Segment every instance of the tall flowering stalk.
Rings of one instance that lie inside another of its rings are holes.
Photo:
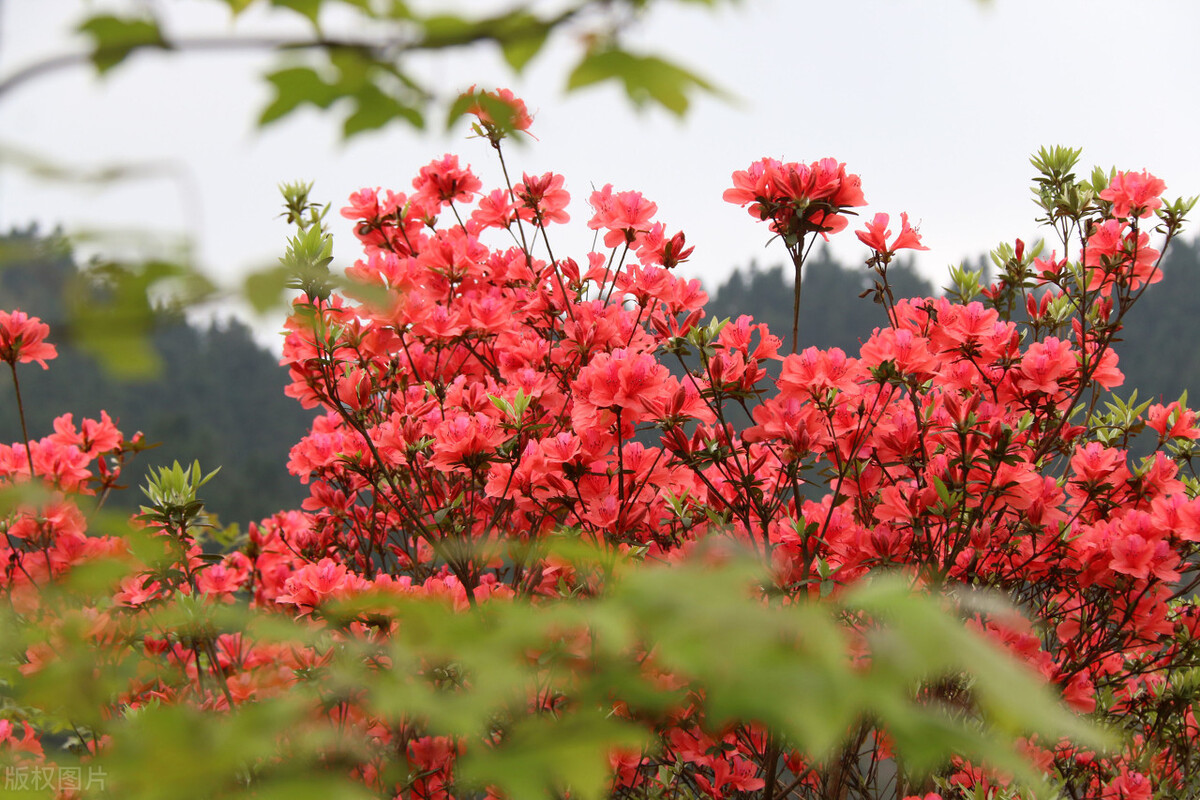
[[[815,233],[823,239],[846,228],[851,208],[866,206],[859,176],[847,173],[845,165],[829,157],[808,165],[793,162],[783,163],[771,158],[765,158],[744,170],[733,173],[733,188],[726,190],[723,196],[727,202],[749,207],[750,215],[764,221],[770,220],[770,230],[783,240],[795,271],[792,341],[792,353],[796,353],[799,341],[798,328],[802,281],[802,265],[816,239]]]

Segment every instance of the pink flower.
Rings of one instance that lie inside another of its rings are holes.
[[[666,269],[670,269],[687,260],[695,248],[686,246],[686,239],[683,232],[678,232],[668,239],[665,235],[665,226],[658,221],[650,229],[638,235],[636,242],[638,258],[643,265],[659,265]]]
[[[433,432],[433,455],[430,461],[432,467],[447,474],[455,472],[470,473],[472,469],[482,466],[507,437],[498,421],[483,413],[473,413],[455,412],[437,425]]]
[[[27,723],[22,723],[22,736],[19,740],[14,734],[15,728],[10,720],[0,720],[0,745],[5,745],[15,751],[30,753],[39,756],[43,754],[43,747],[37,738],[33,727]]]
[[[121,589],[114,594],[114,600],[117,604],[136,608],[158,598],[162,590],[161,584],[148,574],[125,577],[121,582]]]
[[[1200,438],[1200,431],[1196,426],[1196,416],[1194,411],[1181,407],[1177,400],[1167,405],[1155,404],[1150,407],[1147,413],[1147,425],[1159,433],[1161,439],[1177,438],[1195,439]]]
[[[611,184],[606,184],[603,189],[592,193],[589,202],[595,212],[587,226],[593,230],[606,229],[604,241],[606,247],[615,247],[623,243],[633,243],[638,234],[649,230],[650,222],[657,210],[657,205],[646,199],[640,192],[630,191],[614,193]]]
[[[938,361],[929,348],[929,341],[907,329],[890,328],[876,329],[872,336],[861,348],[862,361],[869,367],[882,365],[886,361],[893,361],[898,370],[906,374],[927,376],[936,371]]]
[[[43,369],[47,368],[46,360],[57,357],[57,351],[55,346],[44,341],[49,332],[49,327],[36,317],[31,317],[21,310],[15,310],[11,312],[0,311],[0,359],[12,365],[34,361],[38,362]]]
[[[1047,337],[1044,341],[1031,343],[1020,363],[1018,385],[1021,390],[1028,392],[1041,392],[1052,395],[1060,389],[1059,381],[1073,376],[1076,365],[1075,355],[1069,344],[1054,337]]]
[[[516,219],[516,207],[510,200],[508,192],[497,188],[480,200],[476,209],[471,214],[471,222],[476,226],[476,230],[489,227],[506,228]]]
[[[1099,193],[1100,198],[1112,202],[1114,216],[1122,218],[1132,215],[1142,219],[1151,216],[1152,212],[1162,207],[1160,196],[1166,187],[1164,182],[1144,170],[1140,173],[1130,172],[1118,172],[1109,183],[1108,187]]]
[[[507,88],[498,88],[493,91],[477,91],[473,85],[465,96],[475,97],[467,112],[477,117],[489,136],[497,141],[509,131],[522,131],[528,133],[532,120],[524,101]],[[500,119],[495,118],[497,114],[502,115]]]
[[[866,223],[866,228],[856,232],[857,237],[870,248],[878,253],[890,254],[901,249],[928,250],[930,248],[922,246],[918,230],[909,225],[907,213],[901,213],[902,229],[893,242],[888,246],[886,239],[892,232],[886,228],[889,222],[889,215],[882,213],[877,213],[871,222]]]
[[[1096,704],[1095,690],[1093,682],[1086,673],[1081,672],[1075,674],[1063,689],[1063,699],[1071,708],[1085,714],[1091,713],[1095,710]]]
[[[1149,246],[1149,234],[1140,231],[1136,238],[1126,224],[1118,220],[1107,220],[1095,228],[1088,239],[1085,254],[1085,266],[1089,268],[1087,286],[1089,290],[1102,288],[1121,280],[1128,282],[1129,288],[1135,291],[1147,283],[1153,284],[1162,280],[1163,274],[1156,266],[1160,253]]]
[[[457,201],[470,202],[483,185],[478,178],[472,174],[469,167],[461,169],[456,155],[446,154],[442,159],[436,160],[420,169],[418,177],[413,180],[413,186],[416,191],[413,199],[429,205],[432,210],[442,205]]]
[[[1111,543],[1112,560],[1111,567],[1114,571],[1144,580],[1148,577],[1151,563],[1155,555],[1155,543],[1148,541],[1139,534],[1134,533],[1122,538],[1114,538]]]
[[[55,431],[49,438],[57,444],[64,447],[73,445],[90,458],[94,458],[101,453],[118,449],[123,441],[123,437],[106,411],[101,410],[101,421],[85,418],[81,423],[81,430],[76,430],[72,414],[65,414],[56,418],[53,423]]]
[[[1152,786],[1150,780],[1140,772],[1130,772],[1127,768],[1123,767],[1119,776],[1108,783],[1103,789],[1102,800],[1152,800]]]
[[[806,165],[793,162],[783,163],[774,159],[764,158],[744,171],[733,172],[732,178],[734,186],[724,192],[723,198],[728,202],[744,206],[750,204],[749,213],[759,220],[773,219],[771,229],[778,234],[800,236],[812,231],[820,232],[825,237],[846,227],[849,221],[839,213],[844,209],[865,205],[859,176],[846,173],[845,164],[829,157]]]
[[[528,221],[562,223],[569,222],[570,216],[565,210],[570,200],[570,194],[563,188],[564,182],[563,176],[548,172],[539,177],[533,177],[524,173],[523,181],[515,186],[514,192],[521,204],[519,215]]]
[[[346,566],[327,557],[315,564],[307,564],[294,572],[286,580],[283,591],[276,599],[279,603],[296,605],[301,615],[310,613],[318,606],[327,599],[345,596],[355,591],[360,591],[368,586],[368,582],[347,570]]]

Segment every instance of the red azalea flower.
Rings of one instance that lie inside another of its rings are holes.
[[[1117,217],[1123,218],[1131,216],[1139,218],[1146,218],[1163,205],[1160,197],[1166,188],[1165,182],[1144,170],[1140,173],[1130,172],[1118,172],[1110,181],[1107,187],[1099,193],[1100,198],[1113,203],[1112,213]]]
[[[47,368],[46,360],[57,357],[57,351],[55,346],[44,341],[49,332],[49,326],[36,317],[31,317],[21,310],[15,310],[11,312],[0,311],[0,359],[12,365],[34,361],[40,364],[43,369]]]
[[[917,229],[909,225],[907,213],[901,213],[902,229],[890,245],[886,241],[887,237],[891,235],[891,231],[886,228],[889,222],[889,215],[882,213],[877,213],[871,222],[866,223],[865,230],[856,231],[857,238],[877,253],[884,253],[889,255],[900,249],[929,250],[922,243]]]

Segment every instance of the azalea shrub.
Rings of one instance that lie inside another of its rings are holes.
[[[1037,201],[1054,246],[1001,245],[994,284],[959,269],[946,296],[896,301],[886,273],[898,250],[925,247],[906,215],[874,214],[859,230],[882,322],[856,355],[785,343],[752,317],[706,321],[702,286],[673,272],[693,251],[640,192],[603,186],[587,198],[597,249],[576,259],[555,249],[554,227],[571,223],[565,177],[550,172],[510,181],[503,146],[531,125],[521,100],[502,90],[465,97],[477,135],[501,157],[505,185],[491,190],[454,154],[421,167],[409,191],[363,189],[345,207],[364,252],[344,277],[329,273],[333,245],[304,186],[287,187],[288,217],[299,227],[283,261],[296,296],[282,349],[294,399],[322,412],[287,464],[310,491],[302,507],[263,520],[221,552],[202,512],[200,467],[152,471],[133,531],[94,514],[141,446],[109,421],[59,419],[53,435],[0,448],[0,477],[5,483],[4,596],[12,630],[0,740],[11,774],[56,776],[61,794],[174,797],[299,792],[411,798],[569,796],[730,798],[1189,797],[1198,792],[1194,673],[1199,655],[1195,598],[1200,509],[1191,458],[1200,429],[1185,400],[1152,403],[1114,394],[1123,381],[1115,349],[1124,316],[1160,277],[1159,262],[1192,203],[1163,200],[1164,182],[1145,172],[1075,174],[1078,151],[1046,148],[1035,157]],[[795,267],[798,316],[804,261],[814,242],[842,233],[866,202],[860,179],[835,159],[790,164],[767,158],[734,173],[726,196],[783,243]],[[54,357],[44,325],[16,311],[0,319],[0,357],[11,366]],[[169,762],[174,779],[145,770]]]

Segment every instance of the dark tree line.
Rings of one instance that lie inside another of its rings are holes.
[[[815,250],[803,267],[799,330],[799,350],[814,346],[821,348],[839,347],[854,356],[873,329],[887,323],[884,308],[862,293],[871,291],[875,275],[863,265],[857,269],[845,267],[833,259],[826,248]],[[767,323],[772,333],[784,341],[780,354],[790,352],[793,311],[793,281],[789,267],[787,276],[781,264],[763,270],[753,260],[747,270],[737,269],[711,296],[706,311],[710,317],[735,319],[746,313],[757,321]],[[899,260],[888,268],[889,281],[896,298],[930,296],[936,289],[915,271],[911,261]]]
[[[142,453],[129,465],[124,481],[132,490],[115,494],[110,502],[132,510],[142,498],[139,487],[149,467],[198,461],[206,472],[221,466],[221,472],[203,489],[206,505],[224,524],[252,522],[285,508],[297,508],[307,492],[286,470],[289,448],[307,432],[313,415],[283,393],[288,377],[275,356],[258,346],[247,326],[235,320],[195,328],[176,312],[158,310],[151,321],[150,342],[161,358],[162,370],[150,380],[115,379],[94,357],[73,342],[63,289],[79,276],[71,255],[59,239],[28,232],[11,235],[4,240],[5,257],[0,268],[0,309],[20,308],[48,323],[60,356],[44,371],[34,364],[21,367],[19,374],[30,437],[39,438],[51,432],[54,417],[71,412],[77,425],[83,417],[97,418],[106,409],[128,437],[140,430],[155,447]],[[21,431],[10,377],[0,380],[0,442],[20,441]]]
[[[1163,281],[1150,287],[1126,318],[1120,341],[1116,347],[1127,380],[1119,393],[1126,394],[1135,386],[1142,398],[1162,398],[1168,401],[1177,399],[1187,389],[1192,408],[1200,401],[1200,281],[1200,237],[1190,241],[1177,240],[1172,243],[1163,264]]]

